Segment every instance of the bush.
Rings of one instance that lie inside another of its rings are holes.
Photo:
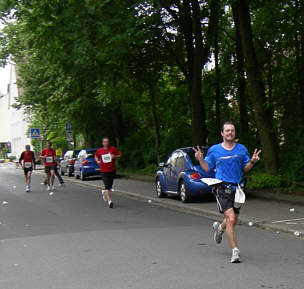
[[[253,174],[248,177],[247,186],[249,188],[255,188],[253,189],[262,188],[279,188],[286,187],[284,188],[291,186],[292,184],[290,180],[287,176],[281,175],[272,175],[265,173],[257,173]]]

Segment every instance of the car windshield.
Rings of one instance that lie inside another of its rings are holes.
[[[87,155],[86,158],[94,158],[95,154],[97,150],[89,150],[91,151],[87,151]]]
[[[92,150],[87,150],[83,149],[85,150],[81,150],[78,155],[78,159],[81,159],[94,158],[95,154],[97,150],[98,149]]]
[[[187,154],[191,160],[191,161],[194,166],[198,166],[200,165],[198,160],[195,158],[195,154],[194,151],[191,151],[187,152]]]

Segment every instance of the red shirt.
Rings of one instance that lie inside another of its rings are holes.
[[[111,154],[118,156],[120,155],[120,152],[113,146],[112,146],[107,149],[103,148],[101,148],[97,150],[95,155],[100,161],[100,171],[103,172],[111,172],[115,171],[115,159],[112,159]]]
[[[22,153],[20,157],[19,161],[20,165],[23,160],[23,164],[27,167],[32,167],[32,164],[35,163],[35,159],[34,152],[30,151],[26,151],[22,152]]]
[[[47,166],[55,166],[55,155],[56,157],[55,149],[51,148],[51,149],[46,148],[42,150],[41,155],[42,156],[46,156],[46,158],[44,158],[44,165]]]

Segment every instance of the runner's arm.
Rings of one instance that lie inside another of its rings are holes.
[[[247,163],[243,169],[244,172],[246,172],[250,171],[253,167],[255,163],[257,163],[260,159],[259,155],[261,152],[261,150],[257,151],[259,150],[255,149],[253,154],[249,162],[247,162]]]
[[[99,160],[97,155],[95,154],[94,158],[97,164],[100,165],[100,160]]]
[[[245,165],[245,167],[243,169],[244,172],[248,172],[253,168],[254,164],[251,160]]]
[[[41,159],[45,159],[46,157],[45,152],[43,149],[40,155],[40,157]]]
[[[34,153],[33,151],[32,158],[32,163],[35,170],[36,168],[36,162]]]
[[[24,153],[23,151],[19,159],[19,164],[22,165],[23,155],[24,157]]]
[[[115,147],[113,153],[111,153],[112,159],[117,159],[121,157],[121,155],[120,151],[118,151]]]
[[[209,172],[209,167],[208,163],[204,160],[204,156],[199,146],[196,147],[198,148],[193,147],[193,151],[195,152],[195,157],[199,162],[200,165],[204,171]]]

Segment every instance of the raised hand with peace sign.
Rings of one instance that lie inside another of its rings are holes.
[[[253,164],[257,163],[260,159],[259,155],[261,152],[261,150],[259,150],[255,149],[253,154],[251,158],[251,163]]]
[[[200,147],[199,146],[195,147],[197,148],[193,147],[193,151],[195,152],[195,157],[199,162],[201,167],[207,172],[209,171],[209,167],[207,162],[204,159],[204,157],[203,152],[202,152]]]

